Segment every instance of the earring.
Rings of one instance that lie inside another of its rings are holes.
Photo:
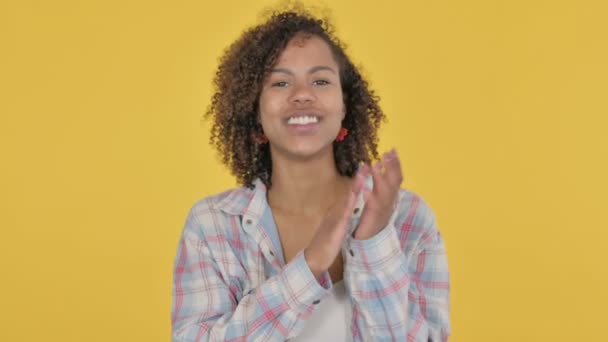
[[[348,134],[348,130],[346,128],[342,127],[339,132],[337,138],[336,136],[336,141],[339,142],[343,141]]]
[[[254,142],[255,142],[258,144],[264,144],[268,142],[268,138],[266,137],[264,133],[257,133],[259,134],[254,134],[253,137]]]

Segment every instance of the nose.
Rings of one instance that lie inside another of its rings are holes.
[[[316,96],[311,86],[305,83],[299,83],[294,86],[290,101],[300,104],[313,102],[316,100]]]

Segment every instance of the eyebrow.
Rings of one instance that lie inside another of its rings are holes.
[[[335,74],[335,70],[328,66],[313,66],[308,72],[308,74],[312,74],[316,72],[326,70],[331,72]],[[274,68],[269,72],[274,73],[283,73],[294,76],[293,75],[295,74],[290,70],[285,68]]]

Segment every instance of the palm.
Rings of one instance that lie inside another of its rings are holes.
[[[374,235],[387,225],[394,207],[402,180],[402,174],[399,160],[395,151],[393,150],[383,155],[382,161],[375,164],[373,168],[366,167],[364,172],[371,172],[374,184],[373,190],[364,192],[365,208],[363,212],[358,226],[355,232],[355,238],[360,239],[366,239]]]

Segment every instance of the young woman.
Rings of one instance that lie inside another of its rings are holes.
[[[224,53],[215,80],[216,91],[206,116],[213,120],[211,141],[242,186],[198,201],[190,210],[178,247],[174,272],[172,322],[173,341],[446,341],[449,334],[449,279],[444,244],[436,225],[433,212],[419,196],[409,190],[401,190],[402,176],[399,159],[394,149],[379,157],[377,150],[377,129],[384,116],[372,91],[348,57],[326,21],[304,12],[287,11],[273,14],[265,23],[248,30]]]

